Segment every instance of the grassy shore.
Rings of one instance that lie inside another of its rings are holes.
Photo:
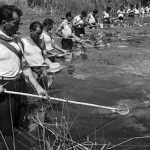
[[[110,5],[115,12],[118,9],[119,5],[123,4],[127,6],[130,3],[136,4],[140,2],[140,0],[112,0],[114,1],[110,0],[0,0],[0,5],[3,4],[12,4],[18,6],[23,10],[24,14],[39,14],[43,13],[50,14],[48,13],[60,15],[65,13],[68,11],[72,11],[73,14],[76,14],[82,11],[83,10],[90,11],[94,8],[96,7],[100,10],[98,11],[101,12],[105,9],[107,5]]]

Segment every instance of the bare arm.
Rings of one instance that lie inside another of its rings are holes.
[[[47,93],[40,85],[34,76],[32,71],[27,62],[25,58],[23,56],[22,61],[22,68],[23,74],[27,77],[29,81],[32,85],[39,95],[46,95]]]
[[[56,34],[59,36],[64,37],[62,33],[61,32],[63,28],[63,24],[62,22],[58,28],[57,27]]]
[[[68,51],[64,49],[63,49],[54,42],[53,41],[52,45],[54,48],[63,53],[68,53]]]
[[[72,32],[72,36],[75,40],[79,41],[82,40],[78,37],[73,33]]]
[[[48,58],[44,58],[46,59],[44,60],[46,64],[50,67],[50,66],[52,63]]]
[[[46,95],[47,93],[40,85],[37,81],[32,72],[31,68],[27,67],[29,68],[24,69],[23,71],[24,75],[28,77],[29,81],[33,86],[36,90],[39,95]]]

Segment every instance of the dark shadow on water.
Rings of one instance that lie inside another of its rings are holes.
[[[119,143],[119,138],[126,138],[138,135],[139,134],[135,131],[128,129],[124,129],[126,128],[124,124],[122,123],[128,118],[120,116],[109,111],[101,110],[91,107],[69,104],[69,110],[70,114],[68,120],[74,120],[77,115],[78,114],[79,114],[78,118],[74,121],[71,129],[70,130],[72,137],[78,141],[82,141],[86,140],[86,137],[89,136],[92,141],[95,141],[95,139],[98,143],[99,141],[108,143],[110,141],[115,143]],[[137,94],[137,90],[135,89],[132,90],[127,88],[126,86],[114,81],[110,80],[105,80],[94,78],[89,78],[86,80],[82,80],[76,79],[71,75],[66,75],[64,76],[59,78],[58,77],[56,82],[55,83],[55,88],[61,91],[57,93],[57,97],[64,97],[68,99],[69,100],[91,103],[96,104],[107,106],[116,106],[118,101],[125,99],[139,99],[141,96],[141,94]],[[97,140],[100,139],[102,140]]]

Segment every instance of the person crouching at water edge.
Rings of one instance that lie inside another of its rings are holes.
[[[48,88],[50,87],[53,81],[52,76],[50,76],[47,74],[48,72],[52,73],[56,73],[56,72],[60,71],[60,64],[58,63],[54,63],[50,61],[47,57],[47,55],[45,47],[45,42],[40,38],[43,31],[43,27],[41,23],[37,21],[34,21],[34,22],[30,24],[29,31],[30,29],[30,35],[26,37],[22,38],[22,39],[24,46],[24,54],[27,61],[29,65],[32,69],[36,78],[37,78],[43,87]],[[45,82],[42,81],[44,80]]]
[[[88,24],[90,28],[94,27],[98,27],[98,21],[97,17],[98,11],[99,10],[95,9],[90,13],[88,14],[87,19],[86,19]]]
[[[27,118],[27,100],[25,96],[14,95],[5,93],[3,88],[4,88],[10,91],[21,92],[25,92],[27,91],[26,84],[24,76],[27,76],[29,81],[35,89],[39,95],[45,95],[47,94],[45,90],[39,85],[37,81],[34,77],[30,68],[26,65],[21,65],[22,61],[26,62],[25,61],[22,44],[21,40],[17,37],[15,35],[19,28],[22,11],[16,7],[12,5],[11,6],[7,5],[4,5],[0,7],[0,86],[0,140],[0,149],[7,149],[5,143],[6,138],[9,137],[10,140],[8,145],[8,149],[12,149],[13,145],[14,140],[15,142],[14,135],[14,131],[15,129],[19,130],[20,128],[25,129],[27,128],[28,123],[26,122]]]
[[[85,33],[85,27],[87,23],[86,21],[87,13],[86,11],[82,11],[80,15],[78,15],[75,17],[74,17],[73,21],[73,25],[75,33],[76,36],[79,37],[84,35]]]
[[[125,12],[124,6],[122,4],[117,12],[119,23],[119,25],[123,25],[122,24],[124,20]]]
[[[81,39],[76,36],[75,35],[72,31],[72,22],[71,22],[73,18],[71,12],[67,12],[66,15],[66,19],[61,23],[56,32],[57,34],[58,35],[62,37],[63,37],[61,44],[62,44],[62,48],[68,50],[70,52],[72,51],[73,43],[73,39],[80,41],[79,40]]]
[[[64,54],[69,54],[69,52],[67,50],[63,49],[57,45],[52,36],[52,31],[51,31],[53,28],[54,21],[52,19],[46,18],[45,20],[44,18],[43,25],[43,31],[41,35],[41,38],[45,43],[47,54],[49,56],[47,56],[51,61],[55,61],[55,56],[58,57],[59,55],[58,56],[58,51],[62,53],[63,54],[62,56],[66,55]]]
[[[111,7],[109,6],[107,6],[106,11],[103,12],[103,16],[102,20],[104,25],[104,27],[110,27],[110,15]]]
[[[134,5],[132,4],[130,4],[130,7],[127,11],[127,13],[129,21],[129,27],[130,27],[134,24],[135,20],[135,12]]]

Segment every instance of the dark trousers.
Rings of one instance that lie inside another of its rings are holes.
[[[104,18],[103,21],[104,24],[110,24],[110,19],[108,18]]]
[[[3,93],[0,93],[0,130],[4,136],[12,135],[13,131],[12,130],[12,126],[15,128],[20,129],[18,128],[23,127],[26,125],[25,120],[26,122],[25,118],[27,111],[27,100],[25,96],[16,95]],[[26,87],[25,80],[22,78],[14,80],[0,80],[0,84],[2,84],[2,85],[8,82],[9,83],[5,85],[4,88],[8,89],[7,90],[19,92],[26,92]]]
[[[78,37],[80,37],[80,34],[85,34],[85,30],[84,27],[80,28],[75,27],[77,28],[73,29],[75,30],[75,35]]]
[[[122,17],[118,17],[119,20],[122,21],[125,19]]]
[[[68,51],[72,51],[73,43],[72,39],[65,39],[63,38],[61,42],[62,46],[62,48],[68,50]]]

